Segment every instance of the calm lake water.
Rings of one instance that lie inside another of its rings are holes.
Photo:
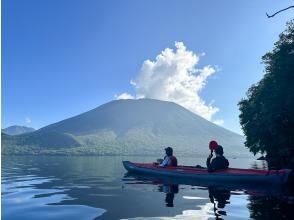
[[[294,198],[287,188],[260,186],[240,186],[236,187],[212,186],[208,187],[202,184],[191,185],[187,184],[178,184],[128,175],[122,165],[121,160],[127,160],[141,162],[148,162],[155,161],[156,157],[51,157],[23,156],[21,157],[2,157],[2,219],[7,220],[21,219],[26,220],[43,219],[41,220],[62,219],[153,219],[249,219],[292,219],[294,207]],[[263,162],[252,159],[235,159],[229,158],[231,167],[240,167],[247,168],[254,167],[261,168],[266,166]],[[206,158],[178,158],[180,163],[186,165],[204,165]]]

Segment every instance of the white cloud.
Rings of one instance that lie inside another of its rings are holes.
[[[123,93],[119,95],[115,95],[115,98],[118,99],[133,99],[135,98],[131,95],[127,93]]]
[[[198,55],[191,51],[187,50],[183,42],[175,42],[175,50],[167,48],[158,55],[154,61],[148,60],[144,61],[144,62],[139,73],[135,79],[130,82],[135,88],[136,94],[136,98],[148,98],[174,102],[203,117],[208,120],[215,122],[217,124],[222,124],[223,120],[218,119],[213,121],[213,115],[220,110],[218,108],[213,106],[212,103],[208,104],[200,97],[200,93],[207,83],[207,78],[216,72],[216,68],[209,65],[202,68],[196,68],[200,58],[204,53]],[[123,93],[116,98],[134,98],[133,96],[127,93]]]
[[[197,205],[195,210],[183,210],[182,213],[171,217],[140,217],[130,218],[127,220],[199,220],[214,219],[215,215],[214,214],[214,204],[212,203],[208,203],[201,205]]]
[[[31,123],[31,119],[28,117],[26,117],[25,120],[26,123],[29,124]]]
[[[224,124],[224,120],[218,119],[219,120],[214,120],[213,123],[214,123],[221,126]]]

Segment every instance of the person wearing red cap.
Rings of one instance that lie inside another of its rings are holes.
[[[224,152],[223,153],[223,148],[220,144],[219,146],[216,141],[212,141],[209,143],[209,147],[211,151],[211,153],[208,157],[206,162],[208,171],[211,172],[216,171],[214,170],[227,169],[229,166],[229,161],[223,156]],[[214,159],[212,159],[213,155],[213,151],[215,152],[216,156]]]

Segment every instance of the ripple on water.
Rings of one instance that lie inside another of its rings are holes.
[[[59,202],[73,200],[75,199],[70,197],[66,194],[67,189],[45,189],[37,188],[35,187],[59,179],[54,179],[38,177],[31,176],[18,176],[14,180],[2,182],[2,205],[3,206],[2,213],[2,219],[20,219],[24,220],[29,219],[40,219],[40,217],[44,220],[65,219],[69,219],[73,220],[77,219],[92,219],[101,215],[107,210],[99,208],[95,208],[83,205],[77,205],[73,204],[63,205]]]

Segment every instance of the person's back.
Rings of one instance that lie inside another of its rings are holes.
[[[170,163],[169,166],[177,166],[177,158],[174,156],[170,156],[169,159],[170,159]]]
[[[215,150],[216,156],[217,157],[211,160],[212,156],[211,154],[207,159],[207,167],[209,172],[216,171],[214,170],[227,169],[229,166],[229,162],[223,155],[223,150],[222,146],[217,146],[219,147]]]
[[[208,165],[209,166],[207,166],[210,171],[222,169],[224,169],[228,168],[229,164],[228,160],[223,156],[216,156],[216,158],[215,158],[210,162],[209,160]]]

